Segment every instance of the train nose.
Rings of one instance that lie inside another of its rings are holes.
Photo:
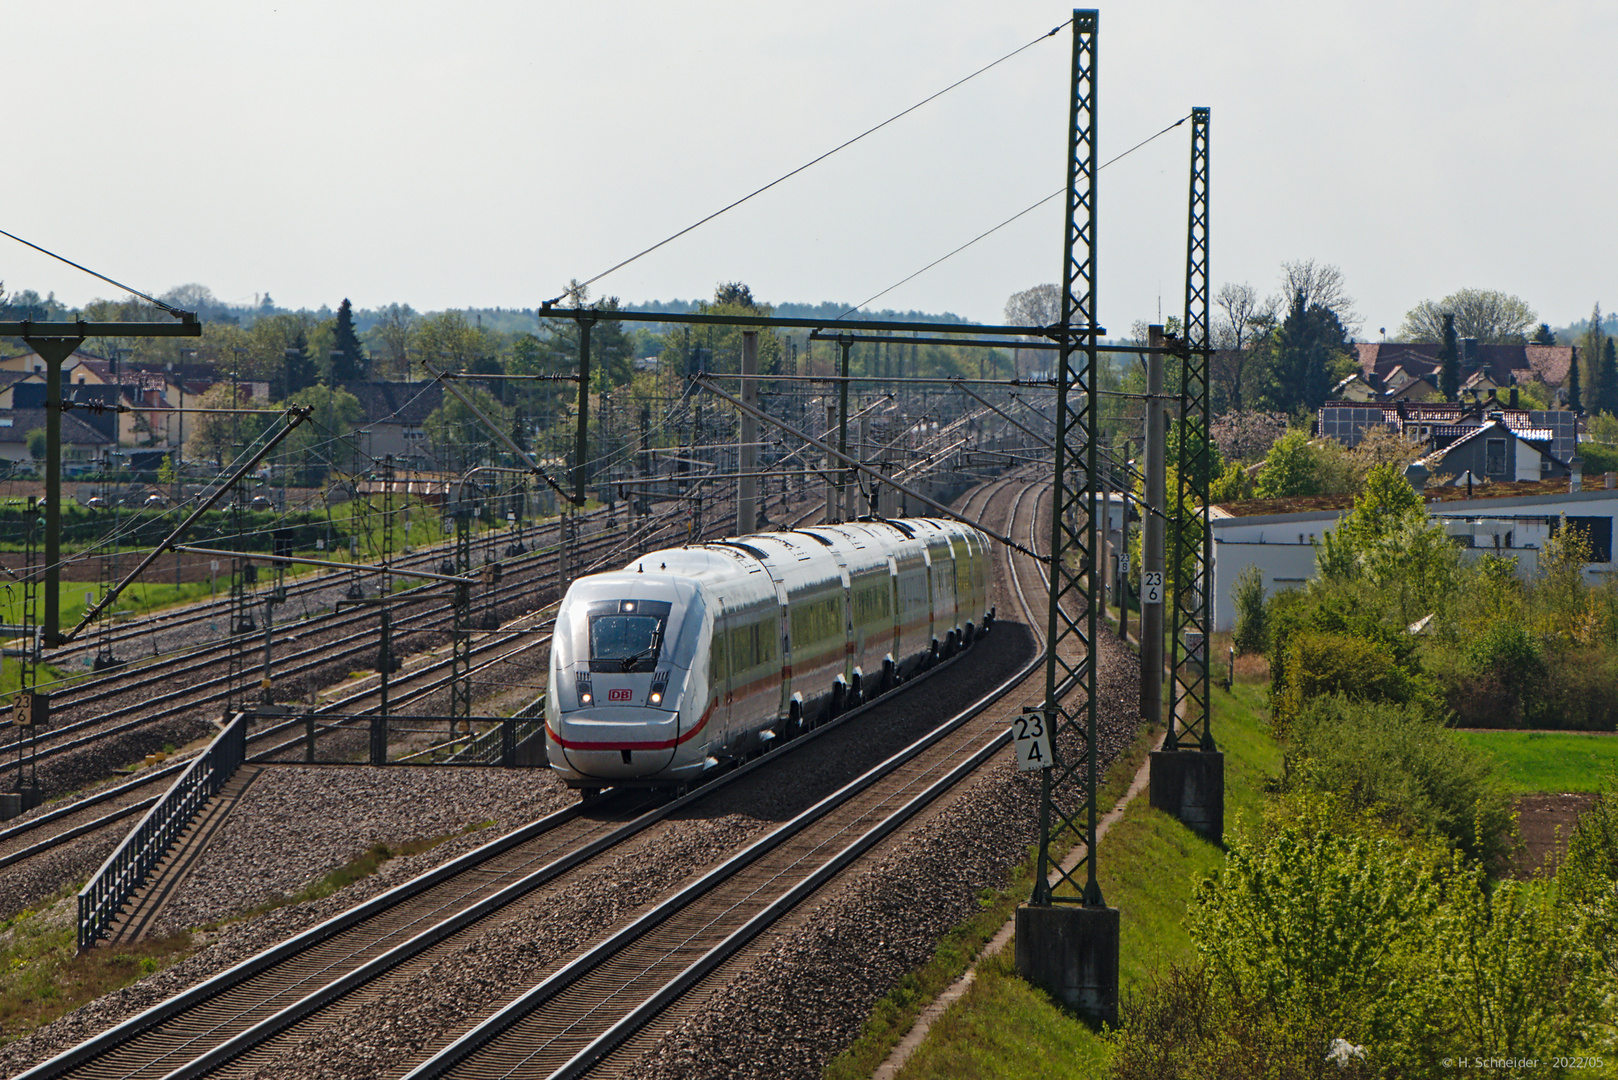
[[[670,764],[680,740],[680,713],[646,707],[600,707],[576,710],[562,715],[550,737],[561,750],[569,766],[583,775],[605,778],[623,778],[643,776],[660,771]]]

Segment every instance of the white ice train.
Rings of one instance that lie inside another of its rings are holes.
[[[886,522],[858,522],[769,533],[648,553],[617,571],[579,578],[566,592],[555,621],[545,713],[548,761],[571,787],[590,790],[615,785],[681,785],[712,769],[815,726],[971,643],[993,623],[987,606],[988,539],[975,528],[944,519],[906,519]]]

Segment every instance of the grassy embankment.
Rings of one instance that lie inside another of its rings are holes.
[[[1102,1036],[1017,976],[1010,947],[980,963],[971,990],[945,1013],[900,1074],[904,1080],[983,1078],[1072,1078],[1105,1075],[1109,1050]],[[1196,879],[1223,863],[1222,852],[1137,797],[1099,845],[1098,871],[1105,900],[1121,911],[1120,977],[1124,993],[1158,966],[1191,957],[1191,943],[1182,921]],[[932,962],[877,1004],[861,1040],[827,1066],[827,1080],[853,1080],[869,1076],[924,1006],[965,970],[971,959],[1031,893],[1032,865],[1026,862],[1005,891],[983,897],[984,913],[946,936]],[[1279,771],[1280,750],[1260,720],[1267,689],[1266,677],[1256,674],[1227,693],[1214,688],[1215,736],[1226,756],[1226,833],[1257,820],[1265,777]],[[1157,735],[1145,734],[1109,771],[1099,805],[1110,808],[1121,798]]]

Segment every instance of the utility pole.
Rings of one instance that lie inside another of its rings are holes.
[[[839,383],[838,418],[838,450],[842,457],[845,461],[848,453],[848,388],[849,382],[851,337],[845,335],[838,338],[841,351],[841,379]],[[837,506],[836,521],[845,520],[848,505],[846,493],[850,472],[839,463],[837,475]]]
[[[1148,326],[1147,380],[1146,433],[1144,453],[1145,495],[1143,522],[1140,652],[1141,685],[1140,706],[1142,718],[1150,725],[1162,724],[1164,555],[1165,545],[1165,479],[1166,421],[1163,394],[1163,326]]]
[[[1212,737],[1207,645],[1211,591],[1212,541],[1209,519],[1210,436],[1208,227],[1209,223],[1209,109],[1193,108],[1191,116],[1191,155],[1185,307],[1184,363],[1180,393],[1178,484],[1175,505],[1172,556],[1174,608],[1170,648],[1171,693],[1167,732],[1163,749],[1151,755],[1151,805],[1174,816],[1204,838],[1221,843],[1223,826],[1223,758]]]
[[[741,537],[756,531],[758,518],[757,505],[757,454],[758,422],[751,414],[743,411],[740,420],[739,470],[736,532]],[[758,332],[749,330],[742,333],[741,370],[741,397],[745,403],[757,407]]]

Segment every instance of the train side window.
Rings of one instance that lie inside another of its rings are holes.
[[[726,661],[725,636],[722,630],[716,628],[712,639],[709,668],[711,681],[715,683],[723,682],[728,676]]]

